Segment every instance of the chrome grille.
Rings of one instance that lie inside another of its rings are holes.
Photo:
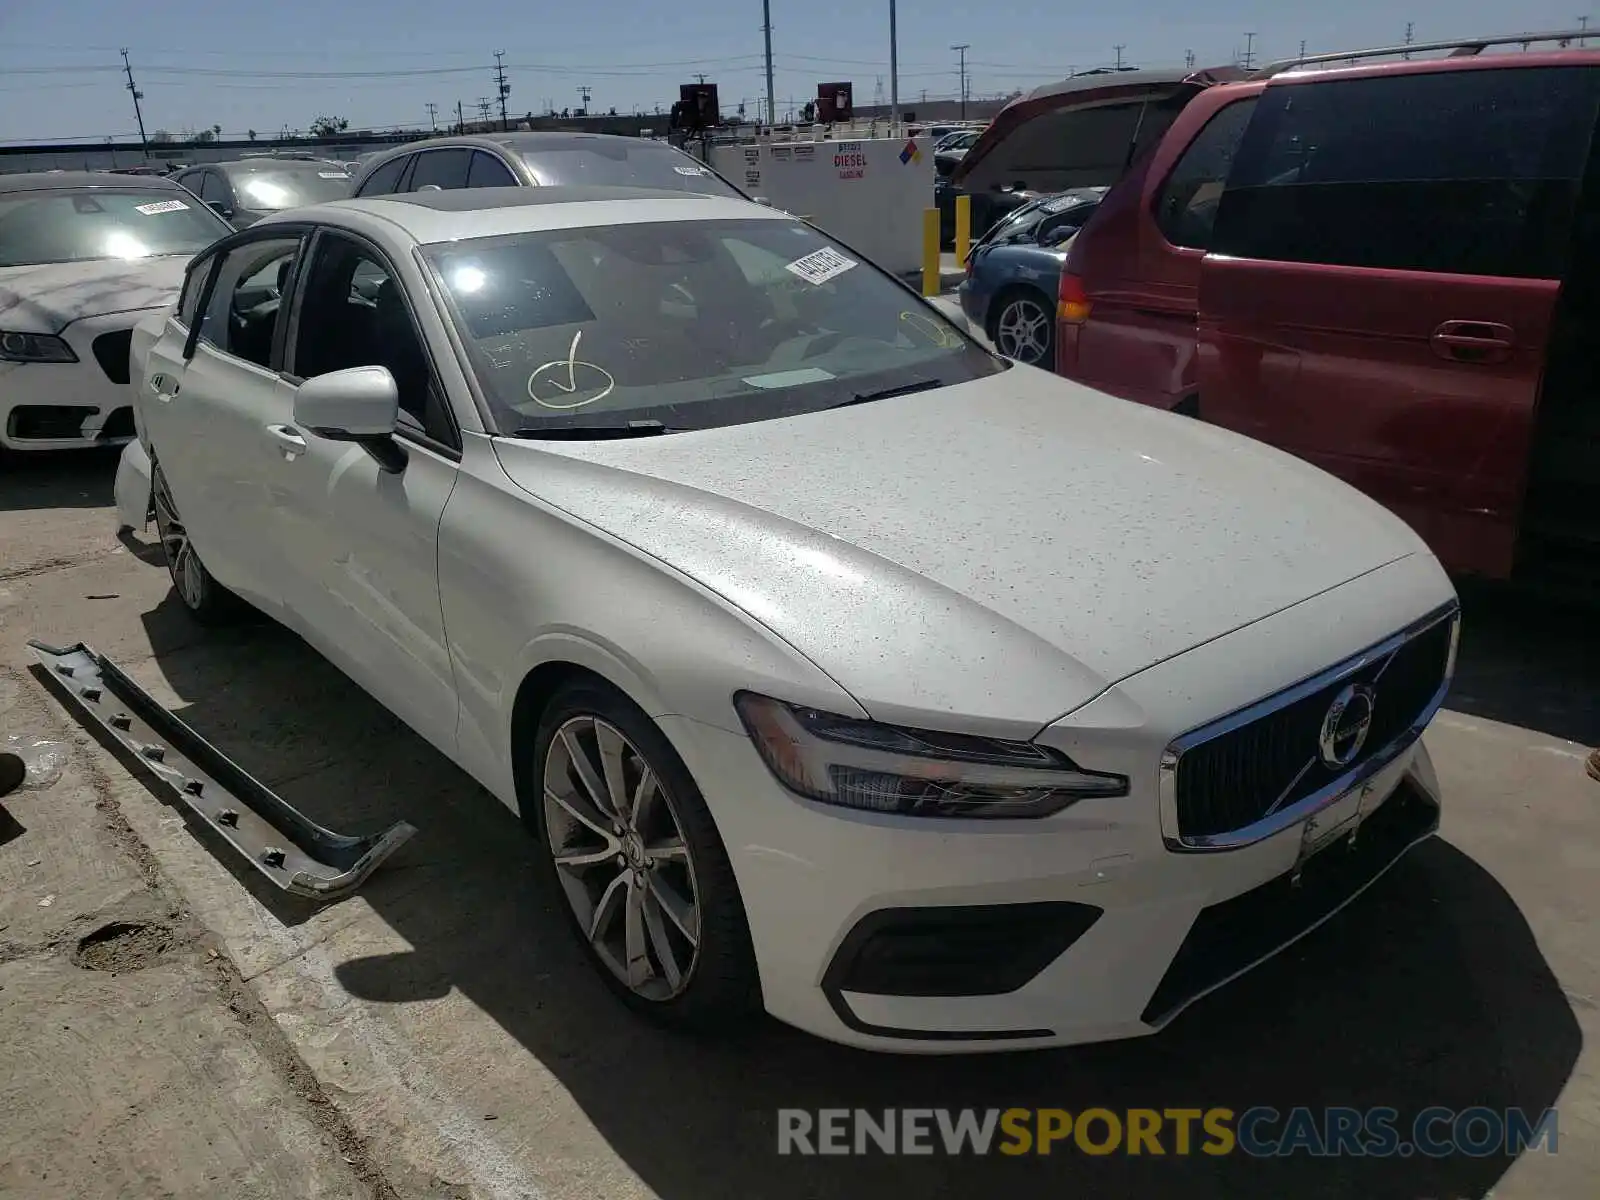
[[[1169,840],[1181,849],[1219,849],[1252,842],[1300,819],[1385,766],[1413,743],[1442,702],[1452,669],[1458,618],[1453,605],[1338,666],[1256,705],[1182,737],[1169,750],[1162,770]],[[1320,743],[1336,699],[1361,689],[1370,701],[1364,741],[1350,759],[1330,764]]]

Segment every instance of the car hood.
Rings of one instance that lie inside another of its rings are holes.
[[[581,443],[495,440],[504,471],[524,490],[670,565],[743,610],[820,666],[877,719],[910,723],[961,713],[972,732],[1038,728],[1137,671],[1425,548],[1403,523],[1354,490],[1296,458],[1197,421],[1124,402],[1020,365],[976,382],[831,411],[657,438]]]
[[[1188,99],[1210,85],[1244,76],[1239,68],[1223,67],[1200,71],[1129,71],[1085,74],[1035,89],[1006,105],[952,171],[952,182],[973,193],[1005,187],[1047,192],[1079,187],[1113,185],[1139,155],[1159,140]]]
[[[81,318],[164,306],[177,292],[189,261],[188,255],[172,255],[130,260],[101,260],[0,268],[0,330],[54,334]]]

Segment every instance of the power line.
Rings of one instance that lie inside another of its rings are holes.
[[[959,93],[961,102],[960,117],[965,120],[968,94],[966,64],[966,53],[971,44],[957,44],[950,48],[958,54]]]
[[[506,79],[504,61],[505,51],[495,51],[496,64],[495,73],[502,131],[508,130],[507,109],[507,98],[510,92],[510,86]]]
[[[123,47],[120,51],[124,64],[124,68],[127,78],[127,89],[132,95],[140,137],[142,153],[148,158],[148,146],[140,103],[144,94],[137,88],[132,74],[128,50]]]

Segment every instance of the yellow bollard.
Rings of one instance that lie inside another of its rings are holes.
[[[924,297],[934,297],[940,293],[941,277],[940,260],[939,213],[937,208],[929,208],[924,211],[923,222],[923,254],[922,289]]]
[[[956,197],[954,207],[955,237],[955,253],[958,264],[965,265],[970,249],[971,219],[971,197],[966,194],[961,194]]]

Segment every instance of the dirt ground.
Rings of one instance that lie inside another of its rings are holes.
[[[1035,1196],[1442,1198],[1589,1200],[1600,1177],[1600,937],[1593,914],[1600,889],[1600,788],[1583,775],[1581,748],[1600,742],[1600,639],[1585,616],[1471,592],[1457,689],[1428,738],[1448,796],[1444,830],[1321,932],[1191,1010],[1159,1037],[1080,1050],[950,1059],[893,1058],[844,1050],[770,1024],[726,1041],[686,1041],[638,1023],[592,977],[530,873],[531,851],[517,819],[286,632],[265,623],[217,634],[192,625],[172,597],[157,547],[113,537],[110,457],[0,463],[0,737],[57,740],[67,751],[59,780],[0,800],[0,1196],[29,1198],[178,1197],[809,1198]],[[1112,1157],[779,1159],[775,1151],[778,1107],[1098,1107],[1382,1105],[1558,1109],[1559,1150],[1518,1158],[1281,1159]],[[403,817],[421,831],[355,898],[318,910],[274,895],[72,723],[27,668],[26,637],[90,642],[292,803],[332,828],[365,833]]]

